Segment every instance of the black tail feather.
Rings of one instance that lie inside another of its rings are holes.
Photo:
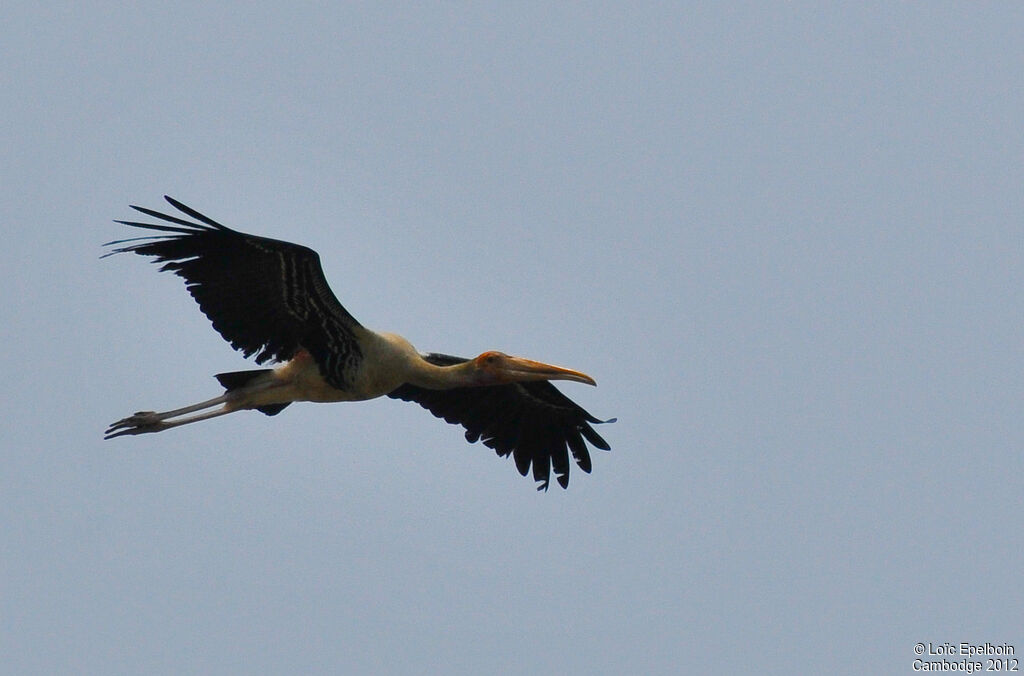
[[[287,402],[285,403],[268,405],[264,406],[256,407],[256,410],[268,416],[273,416],[279,413],[291,403]]]
[[[257,369],[253,370],[238,371],[216,374],[215,377],[224,388],[229,391],[242,387],[248,384],[258,377],[271,373],[273,369]]]

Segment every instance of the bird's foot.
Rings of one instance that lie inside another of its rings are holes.
[[[122,419],[110,425],[105,432],[104,439],[109,439],[124,435],[133,435],[156,432],[164,428],[163,419],[156,411],[142,411]]]

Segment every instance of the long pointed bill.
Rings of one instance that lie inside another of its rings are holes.
[[[501,377],[510,381],[563,380],[574,381],[596,386],[595,380],[589,376],[581,372],[553,365],[517,357],[507,357],[500,370]]]

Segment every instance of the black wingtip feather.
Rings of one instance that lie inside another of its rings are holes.
[[[581,470],[586,473],[590,473],[592,469],[592,463],[590,455],[586,445],[582,437],[578,434],[568,435],[567,442],[574,459]]]
[[[167,195],[164,195],[165,200],[180,211],[214,228],[222,230],[228,230],[227,227],[208,217],[194,209]]]
[[[610,451],[610,445],[588,425],[581,427],[580,430],[584,437],[594,446],[602,450]]]
[[[179,227],[157,224],[120,220],[113,221],[123,225],[157,231],[179,234],[193,234],[200,226],[191,224],[186,221],[180,221],[180,225],[187,227]]]

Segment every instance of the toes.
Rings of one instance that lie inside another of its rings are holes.
[[[160,417],[154,411],[142,411],[134,414],[115,423],[113,425],[119,427],[132,426],[141,426],[150,425],[160,421]]]
[[[124,435],[133,435],[159,431],[162,427],[160,418],[156,412],[150,411],[141,411],[111,424],[104,433],[104,439],[109,439]]]
[[[110,439],[125,435],[135,435],[156,432],[161,430],[164,426],[161,422],[142,425],[111,425],[105,432],[104,439]]]

